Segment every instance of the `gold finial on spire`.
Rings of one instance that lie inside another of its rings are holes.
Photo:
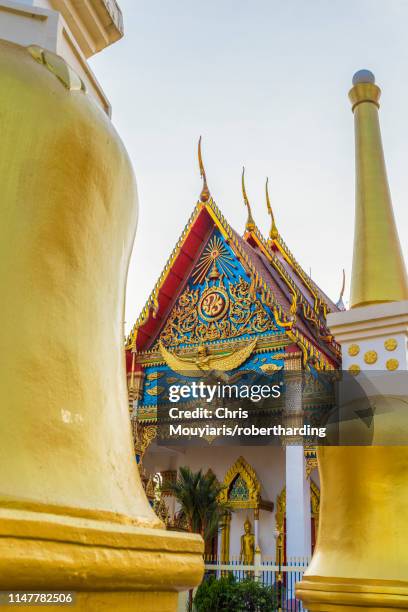
[[[201,135],[198,144],[198,159],[199,163],[200,175],[203,180],[203,184],[202,189],[200,196],[200,202],[206,202],[210,199],[210,194],[207,183],[206,175],[202,159],[201,146]]]
[[[350,304],[351,308],[377,303],[399,301],[408,299],[408,280],[394,216],[385,163],[380,130],[378,109],[381,90],[375,83],[374,75],[369,70],[363,70],[356,73],[353,78],[353,86],[349,93],[354,115],[355,133],[356,181],[355,227]]]
[[[246,230],[251,231],[255,229],[255,223],[253,218],[252,215],[250,204],[246,193],[245,186],[244,177],[245,171],[245,167],[243,167],[242,174],[242,190],[244,202],[246,206],[248,211],[248,215],[246,225]]]
[[[271,218],[271,228],[269,234],[270,239],[273,240],[277,238],[278,236],[278,231],[276,225],[275,220],[270,201],[268,189],[268,183],[269,179],[267,177],[265,187],[266,193],[266,197],[267,209],[269,214]]]

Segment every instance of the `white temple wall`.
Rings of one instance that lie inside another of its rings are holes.
[[[201,469],[205,473],[210,467],[219,481],[223,482],[226,473],[238,458],[242,455],[254,470],[261,484],[261,495],[263,499],[274,503],[274,512],[269,512],[264,510],[260,510],[259,535],[259,542],[262,555],[275,557],[275,540],[274,536],[276,500],[285,485],[285,450],[277,447],[270,447],[222,446],[203,448],[185,448],[183,452],[171,451],[156,446],[150,447],[143,461],[145,468],[151,473],[172,469],[177,469],[182,466],[188,466],[194,471]],[[254,515],[253,510],[239,509],[232,514],[230,538],[230,552],[232,556],[240,554],[240,538],[244,531],[243,524],[248,516],[254,528]]]
[[[311,507],[310,482],[306,476],[304,449],[303,446],[294,445],[286,447],[286,551],[288,558],[297,556],[310,557],[312,549],[311,542]]]

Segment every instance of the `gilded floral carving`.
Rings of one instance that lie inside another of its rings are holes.
[[[160,340],[164,346],[178,346],[184,343],[199,343],[237,337],[246,334],[257,334],[278,329],[273,320],[259,299],[251,295],[249,282],[240,277],[237,283],[228,285],[228,293],[221,280],[216,284],[206,288],[200,296],[200,290],[187,287],[178,300],[169,317],[161,334]],[[222,303],[216,302],[216,298],[223,299]],[[212,311],[215,316],[210,316]]]

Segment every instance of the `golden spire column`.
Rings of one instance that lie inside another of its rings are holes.
[[[394,217],[382,145],[378,112],[381,89],[375,84],[374,75],[365,69],[355,74],[353,81],[353,87],[349,93],[354,115],[355,129],[356,193],[355,228],[350,308],[381,302],[390,302],[408,299],[408,281]]]
[[[176,610],[177,592],[199,583],[203,570],[201,537],[167,532],[149,505],[143,491],[133,453],[127,397],[123,341],[123,318],[126,277],[137,219],[137,197],[135,179],[128,155],[108,116],[92,101],[78,75],[58,55],[35,46],[27,48],[0,40],[0,115],[3,123],[0,150],[0,276],[2,285],[0,351],[2,361],[0,371],[0,590],[77,591],[76,611]]]
[[[408,446],[399,446],[408,440],[407,386],[400,383],[406,372],[396,372],[397,378],[392,379],[395,370],[407,370],[408,310],[406,275],[393,214],[386,175],[378,119],[379,88],[375,85],[373,75],[365,70],[355,75],[350,96],[354,109],[356,133],[356,226],[352,278],[352,310],[328,314],[328,325],[342,347],[342,368],[354,374],[366,392],[374,411],[371,425],[361,424],[362,430],[372,446],[319,447],[318,459],[321,488],[320,518],[316,548],[311,562],[296,590],[306,609],[312,611],[383,611],[408,610]],[[341,442],[351,444],[351,439],[346,437],[347,421],[339,425]],[[374,375],[365,387],[366,376]]]

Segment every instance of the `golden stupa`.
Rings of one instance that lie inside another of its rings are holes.
[[[401,431],[408,435],[405,398],[390,398],[393,407],[391,425],[384,434],[380,406],[374,417],[375,446],[321,447],[318,452],[321,492],[320,520],[317,546],[310,565],[297,589],[297,594],[308,611],[375,611],[408,610],[408,446],[392,446],[392,438],[401,440]],[[385,353],[384,342],[389,329],[396,333],[396,322],[404,300],[408,300],[408,288],[406,272],[393,213],[384,160],[378,117],[380,91],[371,72],[364,70],[356,74],[349,94],[354,114],[356,142],[356,220],[351,292],[351,311],[329,315],[344,338],[368,338]],[[338,339],[336,327],[331,325],[329,317],[329,324]],[[389,398],[380,396],[379,402],[387,402]],[[343,350],[343,365],[348,353]],[[394,327],[387,327],[392,320]]]
[[[123,318],[126,275],[137,219],[137,198],[134,174],[125,149],[110,120],[85,91],[84,83],[62,58],[37,46],[24,47],[0,40],[0,114],[3,128],[0,149],[0,259],[2,287],[0,348],[2,359],[0,374],[1,409],[0,414],[0,590],[77,591],[77,610],[176,610],[178,591],[200,582],[203,570],[201,537],[166,531],[145,498],[134,457],[129,419],[123,349]]]

